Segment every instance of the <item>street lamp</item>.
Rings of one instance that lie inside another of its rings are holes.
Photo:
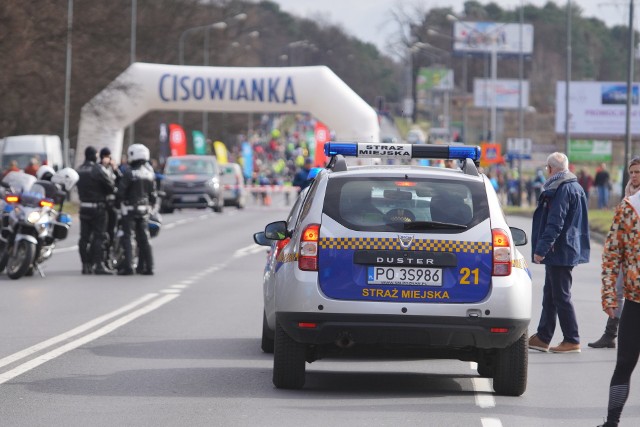
[[[181,34],[179,40],[179,61],[180,65],[184,65],[184,42],[185,38],[188,33],[196,31],[206,29],[204,47],[204,65],[208,65],[208,49],[209,33],[209,29],[217,29],[222,30],[226,29],[227,25],[226,23],[221,21],[211,24],[202,26],[198,26],[186,29]],[[184,113],[181,109],[179,112],[179,123],[182,127],[183,121],[183,117]],[[206,123],[208,122],[206,112],[203,112],[203,127],[206,127]]]

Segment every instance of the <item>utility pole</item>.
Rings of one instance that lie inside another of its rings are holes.
[[[628,167],[630,160],[632,149],[631,118],[632,97],[633,93],[632,89],[634,70],[634,26],[633,22],[634,14],[634,0],[630,0],[629,5],[629,23],[628,28],[629,32],[628,45],[628,67],[627,71],[626,104],[625,142],[625,159],[623,171],[623,175],[622,192],[624,197],[624,190],[629,179]]]
[[[571,0],[567,0],[567,12],[566,16],[567,28],[566,63],[566,73],[565,96],[565,146],[564,153],[568,156],[569,152],[570,134],[570,111],[569,107],[570,99],[570,86],[572,70],[572,63],[571,30],[572,21],[571,18]]]

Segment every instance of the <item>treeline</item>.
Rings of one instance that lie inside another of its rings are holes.
[[[208,64],[215,66],[278,66],[327,65],[372,106],[380,95],[391,105],[400,105],[406,91],[406,51],[413,42],[424,41],[451,53],[452,41],[427,35],[429,27],[449,35],[453,24],[445,18],[452,11],[467,20],[518,22],[519,10],[503,10],[493,3],[484,6],[475,1],[465,2],[464,11],[441,8],[428,11],[405,10],[390,5],[388,22],[397,32],[397,37],[391,37],[385,55],[372,45],[347,34],[343,28],[323,19],[300,19],[289,14],[270,1],[252,2],[233,0],[137,0],[136,61],[175,64],[180,62],[178,44],[183,31],[198,26],[225,21],[227,28],[210,30]],[[67,0],[7,0],[0,2],[0,136],[32,133],[63,134],[67,26]],[[131,39],[131,0],[75,0],[73,13],[70,130],[71,147],[75,145],[81,107],[129,66]],[[541,112],[554,108],[555,80],[564,80],[566,23],[565,9],[552,2],[542,7],[524,6],[525,22],[535,25],[534,55],[525,65],[525,77],[531,81],[531,103]],[[583,18],[579,6],[573,5],[573,80],[625,80],[627,28],[623,27],[607,28],[601,20]],[[233,142],[233,135],[247,131],[247,115],[217,113],[209,115],[209,137]],[[176,122],[177,112],[150,112],[136,123],[135,140],[155,147],[160,122]],[[205,60],[204,31],[192,31],[184,35],[184,64],[201,65]],[[440,62],[456,69],[456,87],[463,87],[461,59],[448,54],[436,59],[432,56],[414,55],[414,69]],[[468,64],[468,91],[472,88],[472,77],[485,76],[484,59],[473,59]],[[500,61],[499,78],[517,77],[517,61]],[[184,114],[186,129],[201,128],[202,113]]]

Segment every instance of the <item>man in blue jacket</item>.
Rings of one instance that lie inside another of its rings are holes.
[[[580,341],[577,320],[571,298],[572,268],[578,264],[589,262],[590,242],[586,196],[575,175],[568,170],[568,157],[562,153],[557,152],[548,156],[547,161],[548,178],[544,185],[533,216],[532,233],[532,243],[533,263],[545,264],[545,282],[543,290],[542,312],[537,331],[529,340],[529,348],[545,352],[564,353],[573,353],[580,352]],[[549,348],[556,326],[556,316],[559,321],[564,338],[558,346]]]

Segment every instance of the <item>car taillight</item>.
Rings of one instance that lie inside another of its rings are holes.
[[[505,231],[501,229],[492,229],[493,260],[493,265],[492,276],[507,276],[511,274],[512,259],[511,252],[511,246],[509,237]]]
[[[300,270],[311,271],[318,271],[318,248],[319,232],[320,224],[311,224],[304,229],[301,237],[298,261],[298,266]]]

